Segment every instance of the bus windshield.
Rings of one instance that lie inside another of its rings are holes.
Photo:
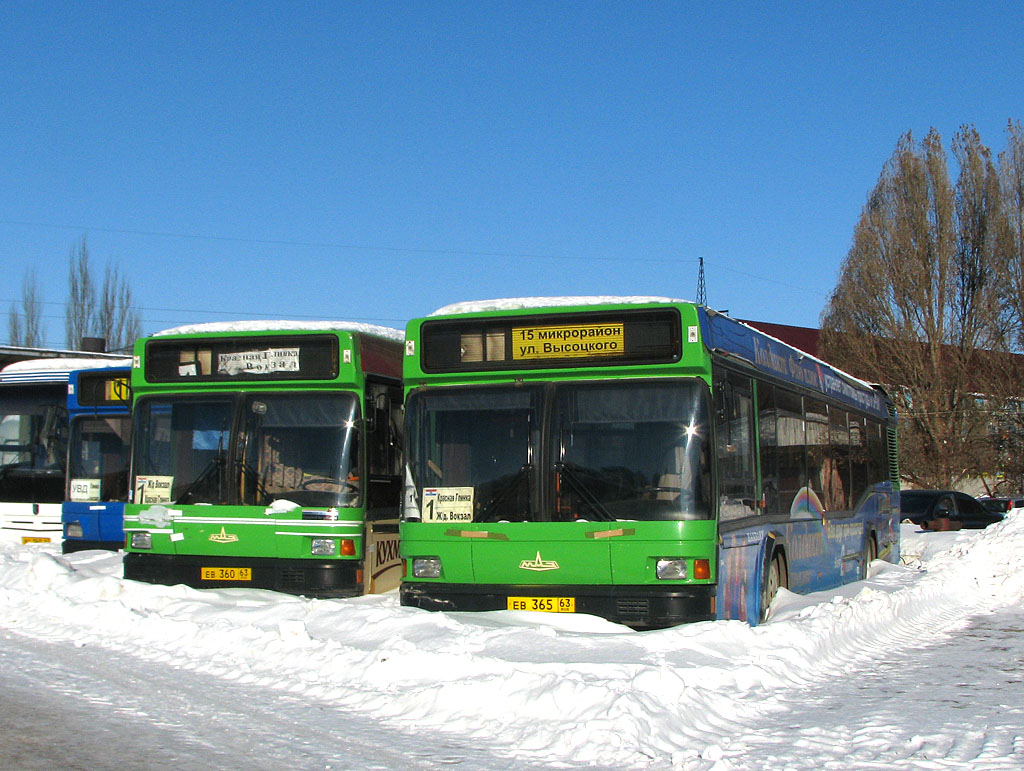
[[[712,516],[706,391],[691,381],[641,382],[619,381],[599,384],[564,384],[557,389],[552,423],[550,460],[555,473],[556,519],[611,520],[660,520],[703,519]]]
[[[334,507],[359,506],[358,400],[350,393],[298,394],[252,393],[241,396],[188,398],[183,396],[153,397],[138,404],[135,475],[136,504],[156,502],[263,505],[282,498],[299,505]]]
[[[0,500],[10,502],[45,503],[58,503],[63,500],[66,463],[68,420],[62,389],[54,389],[54,395],[36,396],[21,396],[5,393],[0,401]]]
[[[507,521],[589,521],[702,519],[712,517],[708,439],[707,387],[692,380],[552,384],[546,387],[534,386],[429,389],[413,393],[409,399],[408,463],[416,507],[407,507],[406,517],[430,521],[492,522]],[[435,518],[427,506],[460,499]],[[548,441],[542,445],[542,420],[546,420]]]
[[[0,465],[5,467],[16,466],[26,469],[64,469],[65,463],[68,418],[65,406],[55,399],[24,397],[4,398],[0,404]]]
[[[410,423],[415,433],[409,438],[412,474],[420,486],[446,490],[472,488],[472,521],[528,521],[541,518],[533,493],[537,490],[533,460],[538,453],[541,393],[537,388],[500,388],[450,389],[414,394],[407,409],[407,414],[418,413],[418,418]]]
[[[98,416],[80,417],[72,420],[68,454],[69,462],[68,477],[78,484],[72,484],[69,500],[78,501],[124,501],[127,494],[127,473],[129,449],[130,418],[126,415],[114,416]]]

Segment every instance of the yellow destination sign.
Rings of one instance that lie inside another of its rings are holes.
[[[126,402],[129,398],[129,390],[127,378],[117,378],[115,379],[106,380],[104,397],[106,401],[117,402]]]
[[[512,328],[513,360],[577,358],[600,356],[620,356],[625,354],[624,339],[624,325],[620,323],[604,323]]]

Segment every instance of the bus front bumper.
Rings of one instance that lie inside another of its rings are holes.
[[[233,558],[185,555],[167,555],[130,552],[124,556],[124,578],[148,583],[169,585],[182,584],[196,588],[257,588],[321,598],[334,598],[363,595],[363,584],[359,582],[361,561],[331,561],[265,558]],[[215,574],[234,577],[228,580],[203,578],[205,572],[216,568]]]
[[[715,619],[715,589],[714,585],[670,586],[614,586],[550,585],[540,586],[453,584],[426,582],[403,582],[400,591],[400,604],[432,611],[489,611],[509,609],[509,597],[573,598],[576,613],[590,614],[637,629],[657,629],[688,623]]]

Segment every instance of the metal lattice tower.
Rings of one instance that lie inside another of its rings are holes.
[[[699,269],[696,300],[698,304],[707,306],[706,288],[704,270],[704,261],[702,257],[699,260]]]

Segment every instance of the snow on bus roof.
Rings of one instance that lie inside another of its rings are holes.
[[[404,331],[382,326],[356,322],[331,321],[249,320],[247,321],[221,322],[211,322],[179,326],[157,332],[154,336],[189,334],[232,333],[230,332],[307,330],[320,331],[341,331],[356,332],[399,342],[404,341]]]
[[[50,358],[29,359],[11,363],[2,368],[3,373],[53,371],[57,372],[87,369],[131,366],[132,361],[130,357],[113,359],[109,358],[54,357]]]
[[[463,302],[448,305],[434,311],[430,316],[462,314],[489,311],[596,305],[615,304],[619,305],[626,304],[677,303],[688,301],[664,297],[650,296],[567,296],[565,297],[531,297],[498,299]]]

